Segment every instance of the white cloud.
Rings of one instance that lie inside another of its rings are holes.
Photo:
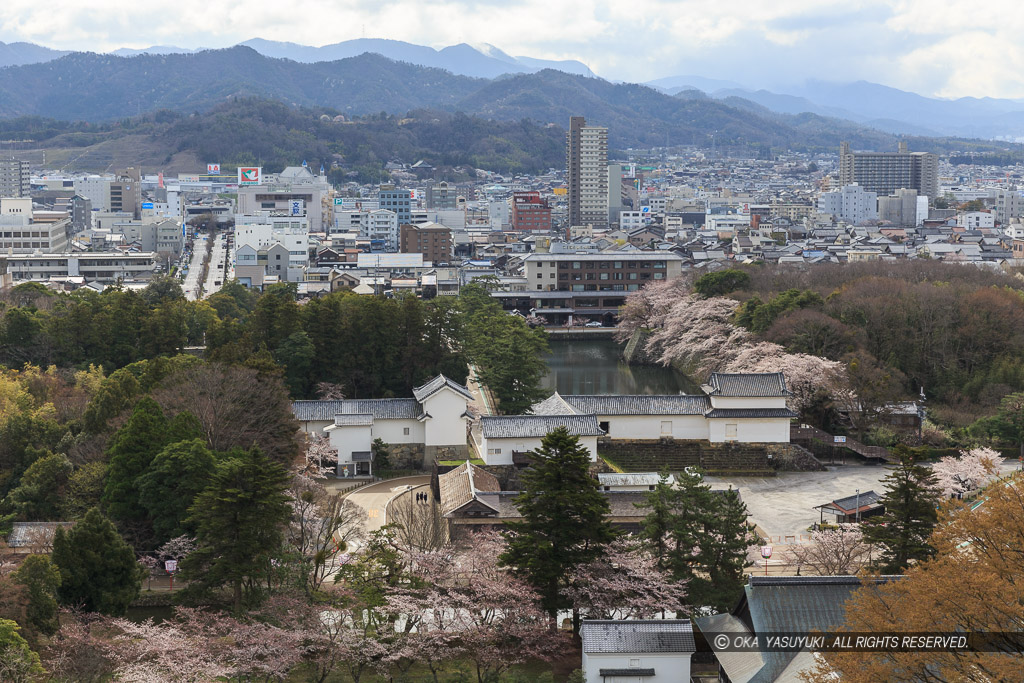
[[[347,0],[251,0],[243,4],[201,0],[154,0],[133,4],[117,0],[50,0],[7,0],[0,5],[0,41],[24,40],[59,48],[101,51],[166,43],[186,47],[224,47],[254,37],[316,45],[363,37],[389,38],[438,47],[459,43],[490,43],[511,54],[553,59],[580,59],[604,77],[640,81],[684,73],[734,80],[753,86],[770,87],[809,79],[844,80],[865,79],[927,94],[1024,97],[1024,45],[1018,38],[1024,31],[1024,5],[1013,0],[992,0],[984,4],[984,22],[978,20],[978,0],[849,0],[841,4],[824,4],[817,0],[734,0],[711,2],[696,0],[438,0],[430,2]]]

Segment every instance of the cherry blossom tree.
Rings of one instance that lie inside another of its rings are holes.
[[[748,331],[730,323],[738,303],[734,300],[722,297],[702,298],[688,294],[670,306],[662,313],[653,314],[652,320],[659,324],[648,339],[647,351],[664,365],[675,364],[680,365],[692,374],[702,375],[732,360],[739,351],[746,345],[750,335]]]
[[[530,586],[497,564],[497,558],[504,546],[504,540],[496,532],[477,532],[464,547],[449,546],[435,552],[415,554],[410,563],[413,572],[420,577],[420,587],[393,591],[388,600],[388,610],[401,617],[395,620],[396,629],[409,633],[408,653],[422,656],[434,647],[428,663],[437,681],[440,662],[462,656],[472,661],[478,683],[496,679],[510,667],[528,660],[551,660],[565,650],[565,638],[548,630],[548,616],[539,606],[539,597]]]
[[[652,329],[663,325],[665,316],[675,304],[689,296],[689,279],[681,277],[668,280],[652,281],[644,287],[628,297],[619,317],[619,324],[616,330],[616,337],[620,342],[628,340],[637,329]]]
[[[325,580],[336,572],[345,551],[353,541],[362,537],[361,509],[346,498],[328,492],[324,486],[307,476],[299,474],[293,477],[289,491],[292,514],[285,538],[297,558],[303,589],[308,596],[312,596],[320,590]]]
[[[784,372],[791,395],[786,404],[796,412],[805,412],[822,394],[846,409],[853,407],[855,400],[848,386],[845,367],[842,363],[804,354],[788,354],[782,346],[768,342],[744,345],[722,369],[726,372],[742,372],[753,373]]]
[[[324,435],[315,435],[307,438],[303,460],[299,467],[299,473],[307,476],[321,478],[334,475],[337,471],[338,453],[336,449],[332,448],[328,437]]]
[[[809,568],[820,576],[853,574],[867,563],[870,557],[871,547],[865,540],[859,526],[855,524],[841,524],[835,529],[817,530],[813,535],[810,543],[792,546],[789,551],[793,563],[802,568]]]
[[[603,556],[577,570],[567,592],[571,600],[590,619],[628,619],[649,618],[659,614],[686,612],[686,582],[674,581],[669,574],[658,566],[658,561],[638,539],[626,536],[618,539],[608,546]]]
[[[976,448],[969,451],[961,451],[960,457],[952,456],[943,457],[931,467],[939,488],[945,497],[959,497],[988,483],[998,471],[999,454],[991,448]]]

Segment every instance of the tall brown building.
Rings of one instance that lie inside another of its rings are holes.
[[[400,229],[400,253],[423,253],[424,260],[436,264],[444,264],[449,263],[452,257],[452,242],[450,229],[440,224],[430,222],[418,224],[401,224]]]
[[[586,126],[585,117],[570,117],[570,129],[567,134],[567,173],[569,226],[591,225],[597,229],[608,226],[608,200],[607,127]]]

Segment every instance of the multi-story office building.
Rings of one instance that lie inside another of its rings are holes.
[[[13,198],[28,197],[31,193],[29,163],[13,158],[6,159],[0,158],[0,198]]]
[[[86,253],[36,254],[13,255],[6,257],[8,270],[15,281],[26,280],[46,281],[52,278],[81,277],[87,282],[113,283],[119,280],[144,280],[150,278],[159,260],[157,254],[150,252],[127,253],[115,252],[84,252]]]
[[[595,229],[608,226],[609,203],[608,199],[607,128],[586,125],[584,117],[570,117],[570,130],[567,134],[567,169],[569,226],[592,225]]]
[[[1024,215],[1024,199],[1018,191],[1008,190],[1000,190],[996,193],[995,202],[995,220],[1004,225],[1008,225],[1013,218],[1018,218]]]
[[[398,190],[392,185],[383,185],[378,192],[379,206],[383,209],[387,209],[394,212],[397,217],[398,224],[411,223],[411,193],[407,190]]]
[[[264,213],[254,216],[236,215],[235,235],[234,239],[236,271],[240,280],[248,277],[253,286],[262,286],[262,275],[274,275],[290,282],[302,281],[305,268],[309,266],[309,225],[306,216],[275,215]],[[254,275],[253,266],[260,270],[260,278]]]
[[[445,181],[426,186],[426,208],[438,210],[452,210],[457,208],[458,202],[458,194],[456,186]]]
[[[31,197],[0,199],[0,254],[8,254],[59,253],[67,250],[71,221],[67,214],[48,215],[46,220],[34,221]]]
[[[495,292],[491,295],[500,300],[506,310],[518,310],[525,315],[531,313],[543,317],[550,324],[558,325],[581,318],[611,323],[617,315],[629,292],[635,291],[648,282],[676,278],[682,274],[682,257],[672,252],[630,251],[629,252],[531,253],[523,259],[528,292]]]
[[[258,185],[240,186],[238,190],[237,214],[255,215],[261,212],[285,213],[305,216],[308,220],[309,229],[315,232],[325,230],[323,203],[328,194],[330,187],[325,176],[316,176],[305,166],[289,167],[276,176],[266,176],[266,181]]]
[[[818,208],[821,212],[856,225],[868,221],[878,219],[877,195],[873,192],[866,191],[858,185],[848,185],[839,190],[822,193],[819,199]]]
[[[547,201],[541,198],[539,192],[517,192],[513,194],[511,201],[512,229],[518,231],[539,231],[548,232],[551,228],[551,209]]]
[[[141,185],[141,171],[136,168],[128,168],[117,173],[116,178],[109,183],[107,210],[113,213],[119,213],[130,214],[133,218],[140,219],[142,202]]]
[[[435,265],[450,263],[452,256],[452,247],[451,230],[444,225],[430,222],[415,225],[406,223],[401,226],[400,251],[404,253],[422,253],[424,262],[430,262]]]
[[[898,152],[852,152],[849,143],[843,142],[840,147],[839,174],[840,187],[856,184],[868,192],[874,192],[879,197],[891,195],[901,188],[914,189],[919,194],[934,200],[938,193],[938,159],[935,154],[920,152],[909,152],[907,142],[900,142]]]
[[[878,219],[888,222],[896,226],[905,227],[913,227],[921,224],[928,214],[927,197],[919,196],[916,190],[910,189],[899,189],[892,196],[878,197]]]

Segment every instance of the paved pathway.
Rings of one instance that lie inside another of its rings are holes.
[[[348,495],[348,499],[365,510],[364,523],[364,531],[368,534],[379,529],[386,524],[386,516],[385,511],[387,503],[395,496],[413,487],[429,484],[430,476],[423,476],[403,477],[379,482],[359,489]],[[327,482],[328,489],[331,482]]]
[[[193,301],[199,298],[199,279],[202,269],[203,261],[206,255],[208,237],[206,233],[201,233],[199,237],[193,240],[192,252],[189,264],[189,269],[182,286],[187,299]]]
[[[881,494],[885,487],[881,480],[888,474],[888,468],[880,465],[852,465],[830,467],[825,472],[781,473],[775,477],[723,477],[707,476],[704,480],[715,488],[737,487],[750,512],[751,519],[773,543],[798,542],[809,540],[808,527],[820,520],[820,512],[813,507],[845,496],[854,495],[858,488],[862,493],[871,490]],[[1004,460],[999,472],[1004,475],[1020,467],[1016,460]]]

